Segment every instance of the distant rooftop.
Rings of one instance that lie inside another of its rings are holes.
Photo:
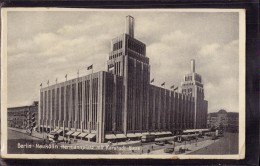
[[[218,111],[218,114],[227,114],[227,111],[223,109],[222,109]]]

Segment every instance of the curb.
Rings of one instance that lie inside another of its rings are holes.
[[[11,128],[7,128],[9,129],[16,132],[22,133],[27,135],[26,133],[22,131],[15,129]],[[29,136],[40,139],[44,139],[43,138],[36,136],[32,135],[28,135]]]

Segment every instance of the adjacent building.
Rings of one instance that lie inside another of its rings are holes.
[[[38,101],[34,101],[32,105],[26,106],[15,107],[11,107],[6,110],[8,111],[7,113],[8,117],[7,118],[8,127],[18,128],[23,129],[28,129],[31,127],[36,127],[36,123],[38,120]]]
[[[208,116],[207,124],[209,128],[223,128],[228,131],[238,132],[239,120],[239,114],[236,112],[227,112],[226,110],[222,109],[217,112],[209,113]]]
[[[150,84],[150,70],[149,59],[146,55],[146,45],[134,37],[134,29],[135,21],[133,17],[127,15],[126,20],[126,32],[111,40],[111,48],[107,62],[107,71],[101,71],[46,87],[40,89],[39,117],[38,124],[40,131],[48,131],[53,130],[65,136],[70,136],[96,142],[104,142],[114,139],[121,140],[138,138],[144,134],[151,133],[159,136],[166,136],[179,133],[186,129],[192,129],[196,126],[201,128],[206,127],[207,103],[204,99],[204,92],[203,95],[195,90],[194,95],[184,93],[180,93]],[[196,84],[195,88],[199,87]]]

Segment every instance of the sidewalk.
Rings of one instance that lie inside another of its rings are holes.
[[[185,147],[185,145],[181,145],[175,146],[174,151],[174,153],[165,153],[164,150],[165,148],[158,150],[151,151],[150,154],[170,154],[183,155],[191,153],[198,150],[206,147],[220,140],[204,140],[206,141],[201,141],[196,143],[188,144],[187,142],[186,146],[186,150],[187,149],[185,153],[179,153],[179,149],[182,148],[184,149]]]
[[[17,128],[8,127],[8,129],[18,132],[28,135],[30,134],[26,132],[27,131],[23,129],[19,129]],[[32,134],[30,136],[41,139],[43,139],[43,134],[41,133],[37,133],[36,131],[32,131]]]

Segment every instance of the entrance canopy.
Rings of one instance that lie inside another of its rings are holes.
[[[116,134],[116,138],[122,139],[120,138],[125,138],[127,137],[123,134]]]
[[[56,131],[58,134],[59,134],[64,130],[60,129]]]
[[[116,139],[117,137],[113,134],[106,134],[105,137],[105,139]]]
[[[82,133],[77,136],[79,137],[84,138],[87,134],[88,133]]]
[[[77,136],[81,133],[79,132],[75,132],[71,135],[73,136]]]
[[[72,133],[75,131],[68,131],[65,135],[69,136],[73,134]]]
[[[127,136],[128,138],[132,138],[139,137],[137,136],[133,133],[128,133]]]
[[[142,135],[142,133],[136,133],[135,134],[137,137],[141,137]]]
[[[91,133],[89,134],[84,138],[88,138],[91,139],[95,137],[97,135],[95,134]]]

